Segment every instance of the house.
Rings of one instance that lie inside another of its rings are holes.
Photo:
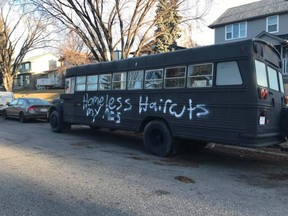
[[[19,68],[19,71],[14,81],[14,88],[24,88],[33,89],[35,88],[37,83],[37,79],[40,77],[46,77],[44,78],[55,77],[56,69],[60,66],[59,57],[58,57],[51,53],[46,53],[34,56],[24,59],[22,63]]]
[[[271,43],[277,48],[281,55],[283,62],[283,74],[288,75],[288,0],[263,0],[228,9],[215,21],[208,27],[215,30],[214,36],[215,38],[215,44],[232,42],[242,40],[254,38],[261,38]]]

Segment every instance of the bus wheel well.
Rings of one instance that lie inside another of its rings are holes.
[[[155,120],[160,121],[161,121],[166,125],[172,135],[172,132],[170,126],[167,121],[163,118],[159,117],[155,117],[149,116],[151,117],[146,117],[142,122],[141,127],[140,125],[140,130],[138,131],[143,132],[145,128],[148,123]]]
[[[55,107],[51,107],[49,110],[49,117],[53,111],[57,109]]]
[[[48,116],[47,114],[48,119],[50,119],[50,117],[53,111],[57,111],[60,115],[62,115],[63,109],[63,108],[62,104],[54,104],[56,105],[52,105],[49,109],[48,114],[47,112]]]
[[[173,141],[170,128],[165,120],[160,118],[153,118],[153,120],[149,121],[145,126],[143,136],[143,140],[145,148],[151,153],[157,156],[164,157],[165,157],[171,154],[173,150]]]

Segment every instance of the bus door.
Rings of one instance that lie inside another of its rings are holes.
[[[72,78],[66,78],[65,81],[65,94],[61,94],[60,97],[64,102],[63,104],[63,108],[64,112],[63,113],[64,121],[69,122],[73,122],[74,116],[73,118],[74,110],[74,103],[75,85],[75,77],[70,77]]]
[[[258,89],[259,120],[258,125],[261,126],[269,126],[267,127],[260,127],[266,130],[265,131],[269,130],[274,131],[276,128],[279,129],[280,115],[283,105],[284,88],[282,75],[275,66],[265,63],[259,60],[255,60],[256,74]]]

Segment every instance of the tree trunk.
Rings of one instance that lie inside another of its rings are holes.
[[[10,75],[10,74],[6,72],[6,73],[3,74],[3,84],[6,91],[12,92],[13,89],[13,85],[14,75]]]

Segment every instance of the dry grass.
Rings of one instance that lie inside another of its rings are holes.
[[[15,90],[14,92],[14,96],[15,98],[24,97],[35,97],[44,99],[50,102],[54,99],[60,98],[59,97],[61,93],[64,93],[64,89],[53,89],[49,90]]]

